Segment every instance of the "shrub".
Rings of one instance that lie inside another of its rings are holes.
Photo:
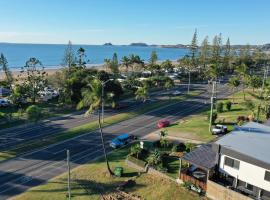
[[[179,148],[178,149],[178,145],[174,144],[171,150],[171,152],[178,152]]]
[[[232,102],[231,101],[227,101],[225,102],[226,110],[229,111],[231,110]]]
[[[36,122],[42,117],[42,109],[39,107],[35,105],[30,105],[32,106],[29,106],[26,110],[28,120]]]
[[[217,112],[213,111],[212,118],[212,123],[216,123],[215,122],[218,116]],[[208,116],[208,120],[210,120],[210,116],[211,114],[209,111]]]
[[[218,102],[217,105],[217,111],[218,113],[222,113],[223,111],[223,106],[224,106],[223,102]]]
[[[191,143],[186,143],[186,152],[189,152],[193,150],[196,146],[195,144]]]

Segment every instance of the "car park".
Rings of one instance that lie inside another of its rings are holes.
[[[212,133],[213,135],[226,134],[228,130],[227,131],[227,126],[222,125],[218,124],[216,125],[212,128]]]
[[[165,119],[161,120],[159,120],[157,124],[157,127],[160,128],[164,128],[169,126],[170,125],[170,121]]]

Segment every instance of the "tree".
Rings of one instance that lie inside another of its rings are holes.
[[[75,61],[75,54],[73,50],[72,43],[73,42],[69,41],[67,46],[64,52],[63,63],[63,65],[68,67],[68,70],[70,70],[71,66],[74,65]]]
[[[227,111],[230,111],[231,110],[232,102],[230,101],[225,101],[225,106]]]
[[[77,52],[77,53],[79,57],[78,63],[79,67],[85,67],[86,62],[84,61],[86,60],[84,60],[86,56],[85,53],[85,49],[81,47],[80,47]]]
[[[198,52],[198,48],[197,33],[197,29],[196,29],[193,36],[190,47],[191,61],[191,65],[192,63],[193,68],[196,68],[197,63],[196,62],[196,57]]]
[[[243,105],[246,109],[247,110],[251,111],[254,118],[255,115],[255,111],[256,105],[254,102],[250,100],[247,100],[243,102]]]
[[[26,92],[26,87],[25,89],[22,85],[16,84],[18,85],[14,85],[16,86],[12,88],[12,92],[10,96],[11,97],[9,97],[13,104],[19,108],[22,108],[22,106],[25,102],[26,94],[25,96]]]
[[[212,53],[211,51],[212,55],[212,63],[213,63],[219,67],[221,59],[222,49],[222,38],[221,34],[217,35],[216,35],[213,40],[212,49],[211,47]]]
[[[117,54],[115,53],[114,53],[111,61],[110,68],[111,72],[114,74],[119,73],[118,62]]]
[[[247,65],[243,64],[239,65],[236,69],[236,71],[238,75],[240,80],[241,80],[243,95],[244,101],[245,99],[245,88],[248,84],[250,76],[249,75],[247,72]]]
[[[39,107],[35,105],[30,105],[32,106],[29,106],[26,110],[28,120],[35,122],[35,123],[41,119],[42,115],[42,109]]]
[[[219,65],[215,64],[211,64],[208,69],[207,71],[207,75],[212,81],[215,80],[215,82],[218,78],[220,74],[220,72]]]
[[[168,78],[165,83],[164,87],[168,90],[173,88],[175,85],[173,80],[169,78]]]
[[[233,92],[232,96],[233,94],[233,103],[234,101],[234,96],[235,90],[240,84],[240,82],[238,78],[237,77],[233,77],[229,79],[228,85],[232,88]]]
[[[217,111],[218,113],[222,113],[223,111],[223,106],[224,106],[223,102],[218,102],[217,105]]]
[[[22,68],[18,77],[22,82],[21,86],[22,85],[25,89],[26,87],[26,94],[28,98],[30,98],[33,103],[35,103],[37,98],[38,96],[39,98],[39,92],[42,91],[47,84],[47,78],[46,80],[47,75],[42,64],[38,59],[34,58],[30,58],[26,63],[27,64],[23,67]]]
[[[151,66],[155,65],[158,59],[158,57],[156,51],[152,51],[151,54],[149,61],[149,65]]]
[[[144,86],[143,87],[139,87],[135,93],[136,97],[135,95],[136,100],[142,100],[144,103],[149,97],[148,88]]]
[[[110,95],[109,96],[106,92],[103,97],[102,94],[102,82],[96,78],[89,83],[87,88],[85,88],[82,94],[83,98],[79,103],[77,106],[78,109],[80,109],[84,107],[89,107],[87,111],[86,110],[86,115],[88,115],[97,110],[98,114],[98,120],[99,128],[101,139],[103,150],[104,156],[107,166],[108,172],[111,174],[109,175],[113,175],[113,173],[110,168],[109,162],[107,156],[106,148],[105,146],[103,132],[101,122],[101,113],[100,115],[101,110],[101,106],[104,99],[108,99]]]
[[[140,154],[142,151],[141,146],[140,148],[140,144],[136,144],[132,146],[131,145],[130,151],[130,155],[136,155],[137,160],[138,159]]]
[[[5,80],[10,89],[12,88],[13,78],[11,71],[9,69],[7,60],[5,56],[1,53],[0,60],[0,66],[3,66],[1,67],[0,68],[0,72],[1,70],[2,69],[5,75]]]
[[[207,63],[208,65],[209,58],[210,48],[208,40],[208,36],[206,36],[201,45],[200,51],[200,55],[199,59],[201,64],[203,65],[203,68],[205,71],[206,67]]]
[[[173,65],[171,61],[170,60],[166,60],[161,63],[161,67],[164,71],[169,72],[173,71]]]
[[[232,58],[231,53],[231,49],[230,40],[228,37],[224,50],[223,66],[222,68],[224,69],[222,69],[223,73],[227,72],[227,74],[230,70],[230,72],[232,71],[231,64],[231,60]]]
[[[250,77],[249,82],[249,86],[252,87],[254,93],[254,89],[260,88],[261,87],[263,82],[262,78],[256,75],[254,75]]]
[[[122,63],[122,65],[124,65],[126,69],[126,72],[128,72],[129,66],[131,63],[130,59],[128,58],[130,57],[124,56],[123,56],[121,61]]]
[[[152,166],[156,166],[162,162],[162,157],[160,153],[156,148],[153,153],[151,153],[147,160],[149,165]]]
[[[105,68],[108,73],[108,69],[110,69],[111,61],[111,60],[106,58],[105,60],[104,58]]]

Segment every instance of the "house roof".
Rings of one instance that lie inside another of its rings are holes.
[[[220,145],[225,148],[239,153],[263,162],[266,163],[270,164],[270,127],[265,125],[253,122],[249,122],[241,127],[238,127],[233,131],[229,134],[222,137],[222,138],[215,142],[216,144]]]
[[[212,144],[204,144],[199,147],[198,147],[189,153],[185,154],[182,158],[183,160],[187,161],[192,164],[197,166],[198,167],[208,170],[212,169],[216,164],[217,159],[217,155],[213,149],[212,146]]]

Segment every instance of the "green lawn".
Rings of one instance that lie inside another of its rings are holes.
[[[8,151],[0,151],[0,161],[6,160],[28,151],[32,151],[32,150],[53,144],[70,138],[96,130],[98,127],[97,121],[94,121],[87,124],[71,128],[66,131],[50,136],[45,139],[41,140],[40,138],[38,139],[23,143]],[[198,91],[193,91],[190,95],[186,95],[179,97],[172,98],[168,100],[163,100],[146,104],[142,107],[134,111],[123,113],[118,114],[106,118],[104,126],[108,126],[122,121],[127,120],[144,113],[172,104],[185,99],[191,96],[198,95]]]
[[[161,200],[194,200],[205,199],[192,192],[188,191],[175,183],[169,180],[159,177],[147,174],[143,174],[139,175],[135,170],[127,166],[124,161],[128,152],[128,148],[113,151],[109,156],[112,170],[117,166],[122,166],[124,169],[124,174],[122,178],[111,177],[108,175],[104,161],[100,159],[93,163],[85,164],[71,171],[71,177],[72,199],[77,200],[96,200],[100,199],[100,194],[109,194],[115,190],[120,184],[129,179],[133,179],[136,183],[135,185],[125,189],[124,190],[129,193],[141,196],[143,199],[152,200],[160,199]],[[49,181],[44,185],[33,188],[19,196],[15,197],[14,200],[66,200],[66,190],[67,186],[66,181],[68,175],[64,174]]]
[[[207,109],[199,114],[188,117],[181,120],[167,128],[169,136],[173,136],[187,139],[196,140],[204,142],[207,142],[215,138],[209,131],[209,122],[207,118],[207,114],[210,108]],[[220,101],[225,101],[227,100],[234,101],[231,111],[225,111],[221,113],[218,113],[218,117],[215,123],[226,125],[230,132],[233,128],[233,125],[237,123],[237,116],[248,116],[252,114],[252,112],[244,107],[242,103],[244,103],[242,90],[234,95]],[[258,95],[258,91],[253,92],[252,90],[246,90],[246,100],[251,100],[255,103],[259,101],[253,95]],[[261,114],[260,121],[266,121],[265,117]],[[225,105],[224,108],[225,109]]]

